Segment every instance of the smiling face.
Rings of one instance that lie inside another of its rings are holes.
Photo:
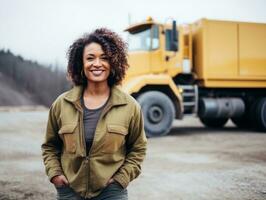
[[[107,84],[107,80],[109,76],[110,72],[110,65],[107,56],[104,52],[100,44],[93,42],[85,46],[83,53],[83,69],[86,77],[88,81],[88,84],[93,83],[102,83]]]

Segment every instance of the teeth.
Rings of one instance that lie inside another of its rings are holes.
[[[104,70],[92,70],[92,72],[91,70],[92,74],[98,76],[96,75],[101,75],[103,71]]]

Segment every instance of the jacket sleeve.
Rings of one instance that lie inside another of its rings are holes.
[[[55,176],[63,174],[63,173],[60,162],[60,158],[62,146],[62,141],[58,135],[58,125],[55,114],[55,108],[54,103],[49,110],[49,114],[48,121],[46,131],[45,140],[41,147],[42,149],[42,155],[46,171],[46,172],[51,182],[51,179]]]
[[[146,154],[147,144],[147,139],[145,135],[144,129],[144,125],[142,113],[139,105],[137,104],[133,113],[129,126],[129,134],[128,134],[126,143],[127,147],[127,153],[126,158],[124,163],[121,167],[113,177],[114,180],[118,182],[125,188],[128,186],[129,182],[138,177],[141,172],[141,164],[143,161]]]

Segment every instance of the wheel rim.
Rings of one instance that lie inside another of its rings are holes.
[[[152,106],[148,111],[148,118],[150,122],[155,123],[159,123],[163,118],[163,113],[162,109],[158,106]]]

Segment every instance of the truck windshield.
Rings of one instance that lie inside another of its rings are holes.
[[[142,29],[138,31],[131,32],[129,35],[128,39],[129,47],[129,51],[140,51],[138,50],[148,51],[156,49],[159,47],[159,41],[158,26],[146,26],[144,29],[142,26]]]

